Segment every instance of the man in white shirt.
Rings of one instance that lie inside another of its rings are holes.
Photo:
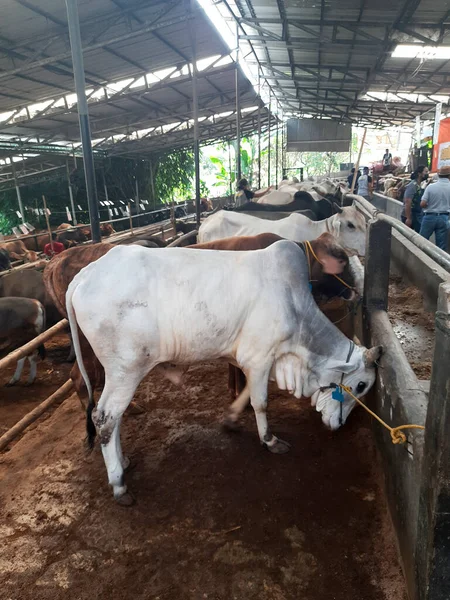
[[[364,167],[363,171],[363,175],[359,178],[358,183],[358,195],[363,196],[366,200],[370,200],[372,191],[372,178],[369,174],[369,167]]]
[[[449,224],[450,202],[450,166],[446,166],[441,168],[438,173],[439,178],[437,182],[428,186],[425,191],[420,204],[424,211],[420,232],[422,236],[428,239],[435,233],[436,245],[444,251],[447,249],[447,239]]]
[[[388,148],[387,148],[384,155],[382,160],[383,162],[383,168],[386,169],[390,167],[392,162],[392,155],[389,150]]]

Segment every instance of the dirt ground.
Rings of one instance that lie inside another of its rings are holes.
[[[38,362],[37,377],[35,383],[28,388],[27,383],[29,365],[27,360],[20,381],[14,387],[5,387],[6,383],[10,380],[15,370],[15,365],[0,371],[0,436],[33,409],[38,404],[47,398],[63,384],[68,379],[72,365],[65,361],[69,354],[70,346],[69,337],[65,334],[60,334],[45,343],[46,353],[46,360]],[[42,415],[41,419],[48,418],[51,412]]]
[[[99,448],[87,455],[83,447],[84,421],[79,402],[74,395],[0,457],[0,546],[0,599],[5,600],[114,599],[197,600],[407,600],[381,487],[381,476],[367,415],[356,409],[341,432],[329,433],[306,400],[299,401],[274,390],[270,397],[269,417],[272,430],[293,445],[288,455],[275,456],[260,448],[253,413],[245,413],[240,434],[224,434],[219,425],[228,401],[226,366],[207,363],[191,369],[184,389],[178,389],[159,377],[150,375],[141,385],[135,397],[148,411],[140,415],[125,415],[122,432],[123,447],[135,464],[126,479],[137,500],[133,508],[121,508],[113,502]]]
[[[412,367],[419,380],[430,380],[434,347],[434,315],[424,311],[422,293],[416,288],[405,283],[398,277],[391,277],[389,292],[389,315],[393,328]]]

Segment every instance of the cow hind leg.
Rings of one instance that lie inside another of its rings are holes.
[[[99,436],[104,460],[107,471],[109,483],[112,487],[115,500],[121,505],[128,506],[134,502],[133,496],[127,491],[127,487],[124,481],[124,470],[129,464],[128,459],[123,455],[120,440],[120,426],[122,417],[131,400],[142,377],[133,376],[131,372],[125,377],[119,377],[105,373],[105,386],[97,406],[92,413],[92,418]]]
[[[250,396],[249,386],[246,386],[241,392],[234,402],[230,406],[226,417],[223,423],[223,427],[228,430],[233,431],[238,430],[238,420],[240,416],[245,409],[249,402]]]
[[[20,379],[26,359],[26,357],[23,358],[19,360],[18,360],[15,372],[13,376],[6,385],[8,387],[15,385]]]
[[[273,435],[269,428],[267,418],[267,407],[268,385],[269,373],[270,369],[264,372],[250,372],[248,375],[248,380],[251,403],[255,413],[259,437],[262,444],[271,452],[277,454],[282,454],[289,451],[290,445],[286,442]]]

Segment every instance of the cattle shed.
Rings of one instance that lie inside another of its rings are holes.
[[[390,433],[360,409],[338,433],[326,431],[309,403],[270,387],[272,423],[293,445],[287,456],[274,456],[259,449],[253,414],[243,414],[243,431],[226,436],[218,427],[229,399],[224,365],[210,362],[193,366],[180,390],[152,372],[142,382],[124,419],[123,442],[133,454],[127,477],[138,492],[136,505],[126,509],[111,502],[99,446],[90,454],[83,449],[84,413],[68,379],[66,321],[43,335],[50,356],[30,393],[22,387],[10,388],[0,400],[1,431],[0,502],[5,509],[0,521],[0,581],[5,599],[44,600],[98,598],[181,600],[353,600],[450,600],[450,474],[448,434],[450,406],[448,378],[450,270],[449,256],[400,223],[401,203],[377,192],[370,203],[359,197],[354,204],[367,222],[364,297],[355,307],[357,336],[367,347],[380,344],[384,348],[375,385],[366,404],[390,426],[418,425],[405,431],[406,443],[393,445]],[[70,188],[70,166],[83,163],[93,240],[101,240],[96,170],[115,157],[139,161],[172,149],[194,149],[196,217],[200,226],[200,146],[217,141],[236,141],[238,150],[242,137],[279,131],[285,145],[288,122],[325,139],[324,151],[343,148],[353,126],[383,129],[414,123],[420,115],[437,109],[445,117],[450,101],[450,5],[442,0],[365,1],[348,0],[2,0],[0,12],[0,191],[15,188],[23,222],[20,188],[66,172]],[[0,369],[1,384],[12,375],[9,365]],[[11,442],[19,429],[33,422],[21,439]],[[332,320],[337,324],[354,312],[346,309]],[[127,233],[112,242],[129,243]],[[315,142],[302,137],[300,146]],[[242,175],[239,158],[235,177]]]

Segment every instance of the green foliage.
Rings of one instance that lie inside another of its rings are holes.
[[[157,157],[157,163],[154,170],[155,176],[155,192],[157,197],[163,202],[171,202],[173,198],[176,200],[189,198],[193,192],[193,180],[195,168],[193,151],[182,149],[167,153],[163,153]]]
[[[217,168],[215,175],[216,177],[216,181],[212,186],[219,187],[226,187],[234,183],[235,179],[235,173],[234,171],[230,173],[221,159],[217,157],[210,157],[210,160]]]
[[[205,181],[204,180],[200,180],[200,196],[203,197],[207,197],[209,194],[209,189]]]

